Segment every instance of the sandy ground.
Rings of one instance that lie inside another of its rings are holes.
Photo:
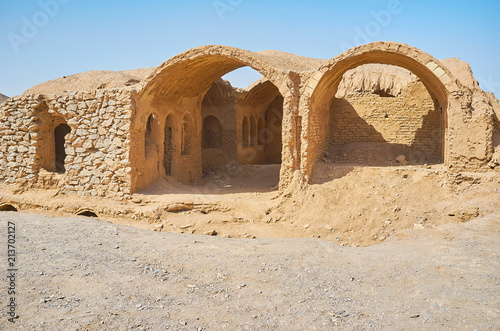
[[[82,217],[60,218],[25,213],[1,212],[0,217],[0,264],[4,274],[6,267],[7,223],[15,222],[17,259],[16,298],[18,318],[14,325],[7,320],[7,284],[3,276],[0,299],[0,330],[259,330],[263,329],[290,330],[498,330],[500,326],[500,213],[476,219],[471,222],[408,230],[380,244],[364,248],[342,247],[335,243],[313,239],[228,239],[217,237],[155,232]]]
[[[432,228],[444,224],[465,222],[479,216],[487,216],[500,210],[500,177],[497,172],[461,174],[451,178],[441,165],[389,166],[379,167],[319,162],[310,186],[291,188],[281,192],[276,190],[280,166],[241,166],[226,174],[209,174],[200,182],[195,185],[183,185],[170,180],[160,180],[141,192],[133,195],[131,200],[124,201],[59,194],[58,190],[40,190],[32,189],[22,192],[0,185],[0,202],[11,203],[24,212],[33,212],[65,217],[86,209],[92,210],[103,220],[150,230],[190,234],[213,234],[221,237],[242,238],[317,238],[338,243],[343,246],[364,247],[377,244],[408,229],[419,228]]]

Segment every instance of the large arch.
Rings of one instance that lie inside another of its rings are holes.
[[[171,58],[158,67],[141,85],[138,94],[139,99],[161,95],[178,102],[184,98],[197,97],[208,90],[216,80],[228,73],[242,67],[248,66],[257,71],[272,82],[282,93],[286,93],[284,69],[275,68],[270,57],[249,51],[231,47],[210,45],[194,48]]]
[[[175,177],[180,182],[187,183],[201,179],[202,173],[202,145],[201,141],[203,117],[202,110],[203,98],[218,79],[228,73],[241,67],[248,66],[262,74],[275,88],[285,101],[292,98],[294,91],[290,91],[289,73],[292,69],[283,67],[283,62],[274,55],[261,54],[235,48],[222,46],[204,46],[189,50],[170,59],[161,65],[144,81],[140,85],[136,96],[135,113],[132,122],[131,149],[132,177],[132,191],[136,191],[149,185],[163,174],[159,168],[156,176],[144,176],[143,159],[135,147],[147,120],[147,114],[154,112],[160,115],[160,124],[165,121],[166,114],[173,114],[177,122],[181,123],[186,114],[190,114],[192,121],[190,144],[190,153],[180,153],[174,161],[182,171],[178,171]],[[289,102],[286,113],[297,112],[299,106]]]
[[[309,180],[314,164],[327,148],[327,135],[329,123],[329,109],[344,74],[349,70],[365,64],[374,63],[394,65],[407,69],[416,75],[422,82],[433,97],[438,100],[443,114],[443,154],[444,163],[448,162],[449,153],[448,148],[449,144],[447,130],[450,119],[449,114],[459,112],[461,108],[461,102],[457,96],[461,94],[461,86],[448,69],[437,60],[428,54],[413,47],[403,44],[391,42],[376,42],[351,49],[325,63],[310,79],[307,84],[301,102],[302,115],[306,121],[302,134],[301,167],[305,180]]]

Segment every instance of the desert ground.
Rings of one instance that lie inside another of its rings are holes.
[[[0,296],[1,312],[0,327],[4,330],[257,330],[265,329],[291,330],[498,330],[500,326],[500,284],[499,271],[500,213],[478,218],[469,222],[406,230],[382,243],[369,247],[341,247],[337,243],[313,239],[239,239],[157,232],[81,217],[62,218],[26,213],[1,212],[0,244],[6,246],[7,222],[15,222],[18,254],[17,293],[17,318],[14,324],[7,320],[7,295]],[[6,249],[1,249],[2,265],[6,265]]]
[[[16,288],[17,318],[14,324],[8,321],[6,281],[2,284],[0,329],[9,330],[281,330],[498,330],[500,326],[500,216],[498,209],[500,187],[495,174],[477,174],[450,179],[436,166],[339,167],[323,162],[310,186],[297,191],[281,192],[272,187],[275,169],[246,168],[239,176],[223,178],[211,173],[196,187],[161,181],[135,196],[132,202],[105,202],[73,197],[74,206],[55,192],[16,192],[18,197],[36,194],[51,208],[44,212],[27,209],[19,212],[0,211],[0,237],[2,269],[7,269],[7,223],[15,222],[18,267]],[[97,218],[72,216],[68,211],[85,204],[104,215]],[[121,210],[123,214],[106,215],[105,210]],[[266,177],[265,185],[256,179]],[[450,180],[454,181],[453,190],[448,185]]]

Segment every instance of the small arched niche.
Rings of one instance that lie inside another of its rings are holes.
[[[220,121],[214,116],[208,116],[203,120],[202,133],[202,149],[217,148],[222,148],[222,130]]]
[[[182,122],[181,141],[181,155],[187,155],[191,154],[191,140],[193,139],[192,135],[194,134],[192,125],[190,121],[189,115],[185,115]]]
[[[249,146],[249,132],[250,132],[248,119],[246,116],[243,118],[242,125],[242,146]]]
[[[150,114],[148,117],[145,130],[145,138],[144,136],[145,145],[144,143],[145,157],[146,159],[150,158],[158,154],[159,149],[160,131],[160,126],[158,117],[154,114]]]

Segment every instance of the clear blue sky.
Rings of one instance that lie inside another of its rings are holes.
[[[0,92],[9,96],[22,94],[24,90],[41,82],[67,75],[92,70],[123,70],[157,66],[172,56],[196,46],[211,44],[222,44],[256,51],[274,49],[317,58],[331,58],[342,52],[346,44],[354,46],[357,42],[387,40],[406,43],[421,49],[439,59],[457,57],[470,63],[483,88],[500,94],[500,0],[463,1],[371,0],[343,1],[245,0],[135,1],[125,0],[38,0],[0,1]],[[244,71],[231,76],[236,86],[249,85],[258,75]],[[377,20],[374,14],[391,9],[390,2],[399,3],[390,15],[383,15]],[[59,7],[41,5],[57,2]],[[359,31],[367,35],[358,39]]]

